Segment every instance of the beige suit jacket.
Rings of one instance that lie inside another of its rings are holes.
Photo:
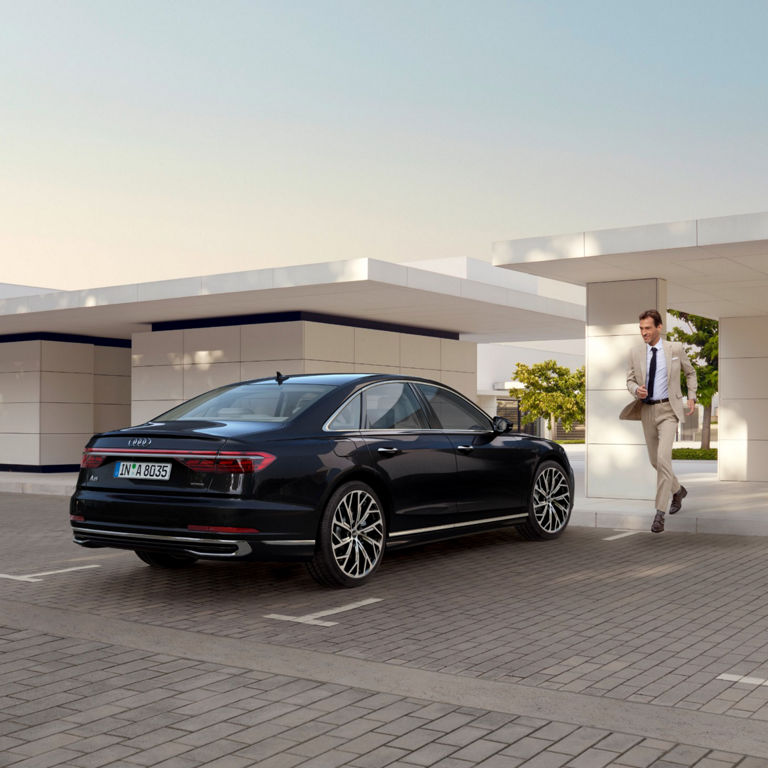
[[[669,401],[672,408],[679,421],[683,422],[684,412],[684,396],[681,390],[680,378],[681,370],[685,373],[687,388],[687,399],[696,399],[697,381],[696,372],[688,358],[682,343],[663,340],[662,344],[666,366]],[[647,346],[644,342],[635,346],[630,350],[626,381],[628,390],[635,398],[638,387],[645,386],[647,371]],[[640,401],[636,399],[623,410],[620,418],[640,419]]]

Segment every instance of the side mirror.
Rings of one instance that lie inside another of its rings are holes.
[[[496,415],[493,419],[493,429],[496,434],[503,434],[511,430],[512,426],[511,422],[505,418]]]

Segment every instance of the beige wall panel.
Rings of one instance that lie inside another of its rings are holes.
[[[373,373],[398,374],[402,372],[398,366],[389,366],[358,363],[354,363],[354,372],[359,373]]]
[[[133,367],[144,366],[155,366],[180,365],[183,361],[183,330],[173,330],[171,331],[147,332],[133,334],[131,356]]]
[[[188,329],[183,331],[184,357],[184,364],[213,364],[239,362],[241,353],[241,326],[225,326],[223,327]]]
[[[242,381],[264,378],[274,378],[278,370],[285,375],[293,375],[305,373],[305,361],[301,359],[296,359],[292,360],[269,360],[246,362],[241,363],[241,371]]]
[[[762,357],[768,357],[768,318],[763,317],[722,318],[719,323],[719,359]]]
[[[745,399],[733,400],[721,398],[719,408],[718,440],[768,440],[768,399]]]
[[[182,402],[181,398],[172,400],[158,400],[136,401],[132,402],[129,424],[134,425],[142,424],[151,420],[174,407]]]
[[[183,399],[188,399],[218,387],[242,381],[241,368],[241,363],[231,363],[188,365],[184,365]]]
[[[443,379],[443,371],[437,369],[401,367],[400,373],[410,376],[414,376],[428,379],[442,383]]]
[[[133,369],[131,388],[133,401],[146,400],[183,400],[183,366],[147,366],[137,367]]]
[[[354,364],[349,362],[340,362],[309,359],[305,361],[305,373],[310,374],[333,373],[352,373],[356,370]]]
[[[645,449],[645,442],[642,427],[640,421],[624,421],[619,419],[619,415],[623,407],[632,401],[632,397],[625,391],[601,391],[589,393],[586,412],[587,439],[590,445],[598,444],[607,445],[640,445]]]
[[[278,360],[291,360],[303,358],[304,341],[304,322],[298,321],[247,325],[241,326],[241,361]]]
[[[639,333],[631,336],[591,336],[587,338],[586,347],[586,356],[588,376],[587,383],[587,389],[592,390],[621,389],[629,396],[626,386],[626,373],[630,347],[642,340]]]
[[[307,322],[304,326],[304,357],[308,360],[336,361],[350,364],[354,362],[355,340],[355,331],[353,327],[311,322]]]
[[[11,434],[16,433],[35,434],[40,432],[40,405],[34,401],[28,403],[0,403],[0,428],[3,434]]]
[[[130,404],[131,396],[131,376],[124,376],[104,375],[98,374],[94,376],[94,403],[105,404]]]
[[[477,374],[477,347],[475,343],[448,339],[440,339],[441,353],[441,363],[440,368],[444,371],[452,371]]]
[[[94,347],[94,374],[131,376],[131,349],[127,348],[100,346],[98,345]]]
[[[0,373],[28,371],[39,371],[41,366],[41,341],[23,341],[19,342],[6,342],[0,343]]]
[[[80,464],[84,447],[92,435],[92,432],[76,434],[40,434],[40,464]]]
[[[442,362],[441,351],[441,339],[414,335],[405,333],[400,335],[400,364],[402,368],[420,368],[440,370]]]
[[[394,332],[355,328],[355,363],[367,365],[378,365],[400,368],[400,334]]]
[[[650,279],[602,283],[592,283],[587,286],[587,335],[630,335],[634,333],[639,338],[639,322],[636,317],[645,309],[657,308],[664,315],[667,305],[667,297],[666,282],[662,280]]]
[[[44,434],[50,434],[93,433],[93,407],[91,403],[57,403],[43,402],[40,406],[40,432]]]
[[[38,371],[24,371],[12,373],[0,373],[0,402],[8,403],[15,402],[40,402],[41,373]]]
[[[92,373],[71,373],[42,371],[40,375],[40,402],[93,403],[94,385]]]
[[[649,501],[649,513],[653,512],[653,501],[655,497],[656,483],[655,473],[650,465],[645,445],[626,445],[622,446],[612,445],[590,444],[586,465],[586,476],[587,496],[601,498],[645,499]]]
[[[455,389],[474,402],[477,402],[477,383],[475,374],[452,371],[443,371],[441,375],[441,382]]]
[[[0,463],[7,464],[21,464],[38,465],[40,461],[40,434],[8,434],[0,433]]]
[[[756,399],[765,397],[768,392],[768,357],[763,358],[742,358],[721,360],[719,367],[719,385],[723,398],[729,401],[736,399]]]
[[[747,440],[728,440],[718,437],[718,480],[723,481],[747,481],[748,448],[749,444]]]
[[[93,408],[93,432],[100,432],[117,429],[131,425],[131,405],[128,403],[123,405],[103,404],[96,404]]]
[[[734,441],[719,439],[718,444],[718,479],[725,481],[737,481],[768,482],[768,440],[751,440],[747,441],[739,440]]]
[[[43,341],[41,348],[41,371],[84,373],[92,373],[94,369],[94,346],[90,344],[75,343],[52,341]]]

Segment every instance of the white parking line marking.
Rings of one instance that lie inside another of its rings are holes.
[[[0,574],[0,578],[25,582],[39,582],[44,579],[38,577],[80,570],[96,568],[102,567],[97,564],[91,564],[63,569],[37,573],[33,574],[17,576],[6,574]]]
[[[616,535],[604,538],[603,541],[611,541],[634,535],[644,531],[626,531]]]
[[[263,617],[278,620],[289,621],[311,625],[328,627],[336,625],[338,622],[323,621],[318,619],[321,617],[348,611],[360,607],[381,601],[383,599],[377,598],[369,598],[360,601],[336,608],[317,612],[300,617],[276,614],[268,614]]]
[[[743,676],[731,674],[722,674],[717,677],[717,679],[733,682],[739,682],[751,685],[760,686],[764,686],[768,685],[768,679],[752,677],[750,676]]]

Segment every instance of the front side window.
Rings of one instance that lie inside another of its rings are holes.
[[[460,431],[489,431],[493,428],[490,419],[474,405],[460,396],[448,390],[433,385],[417,384],[419,390],[429,403],[438,419],[442,429]]]
[[[364,412],[363,427],[367,429],[422,429],[427,427],[427,420],[416,395],[407,382],[389,382],[369,387],[364,393]]]

